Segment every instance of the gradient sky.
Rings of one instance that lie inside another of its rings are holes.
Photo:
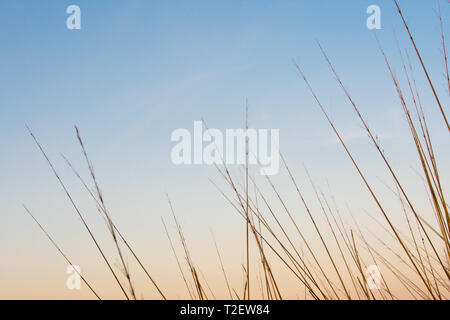
[[[361,206],[367,202],[368,196],[360,194],[361,184],[302,81],[297,76],[292,60],[296,60],[306,72],[330,113],[373,177],[381,167],[341,91],[334,80],[315,43],[316,38],[322,43],[372,126],[379,134],[381,140],[406,179],[411,179],[417,166],[400,106],[372,32],[366,28],[366,7],[377,3],[382,9],[382,28],[378,34],[397,72],[401,72],[393,32],[394,27],[402,47],[412,52],[391,0],[307,1],[230,0],[224,1],[124,1],[1,0],[0,5],[0,267],[0,298],[17,297],[55,297],[52,292],[42,293],[37,288],[51,278],[52,271],[64,279],[64,263],[24,212],[21,205],[25,202],[75,257],[95,257],[82,251],[84,246],[92,248],[57,183],[25,129],[27,123],[43,144],[82,206],[95,210],[59,156],[60,151],[70,158],[78,168],[86,170],[74,134],[73,125],[79,126],[114,216],[135,242],[144,241],[140,249],[167,256],[166,262],[173,265],[159,218],[169,213],[165,197],[166,191],[171,195],[186,227],[192,234],[193,246],[205,240],[195,231],[212,227],[222,242],[242,232],[234,227],[239,220],[207,180],[218,176],[209,167],[176,167],[170,162],[171,132],[179,127],[192,130],[193,120],[205,119],[209,127],[236,128],[243,126],[245,98],[249,99],[250,126],[259,128],[279,128],[281,150],[301,174],[303,162],[322,184],[329,180],[339,196],[347,196]],[[445,93],[439,27],[433,1],[400,1],[440,92]],[[420,72],[416,70],[419,85],[423,86],[427,110],[436,141],[448,144],[439,115]],[[67,30],[66,25],[66,7],[74,3],[81,7],[82,30]],[[450,148],[440,149],[441,164],[450,162]],[[450,17],[450,6],[442,2],[443,19]],[[50,289],[67,294],[56,282]],[[443,165],[443,177],[449,178],[449,170]],[[411,191],[420,193],[421,180]],[[162,263],[154,268],[162,272],[166,269]],[[448,103],[448,94],[441,97]]]

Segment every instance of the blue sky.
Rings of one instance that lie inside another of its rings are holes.
[[[375,3],[381,7],[383,29],[377,33],[400,74],[398,56],[392,30],[394,26],[402,45],[414,57],[391,0],[307,1],[231,1],[147,1],[129,0],[111,1],[1,0],[0,5],[0,150],[0,216],[6,222],[2,238],[20,233],[23,221],[21,203],[26,202],[43,209],[47,206],[54,208],[43,214],[51,215],[58,207],[54,199],[63,196],[25,129],[25,122],[31,127],[62,169],[58,152],[63,152],[81,166],[80,155],[72,127],[78,124],[103,183],[111,188],[112,198],[120,194],[125,199],[135,200],[131,186],[137,189],[144,185],[154,193],[148,197],[164,198],[164,191],[173,189],[181,195],[194,177],[201,177],[207,182],[208,174],[201,168],[174,167],[170,161],[170,133],[179,127],[192,130],[193,120],[205,119],[210,127],[227,128],[243,127],[245,97],[249,99],[250,125],[262,128],[280,128],[281,151],[299,163],[305,162],[326,177],[345,167],[347,161],[302,81],[297,76],[292,61],[296,60],[305,70],[326,106],[345,134],[360,151],[360,158],[367,161],[369,170],[376,167],[359,124],[334,80],[315,43],[316,38],[323,44],[352,93],[388,148],[403,152],[397,159],[399,164],[411,155],[405,144],[405,122],[388,74],[372,33],[366,27],[366,8]],[[434,11],[435,3],[431,1],[403,1],[401,4],[439,89],[444,92],[439,27]],[[81,30],[67,30],[66,25],[66,7],[75,3],[81,7]],[[429,113],[432,126],[441,126],[440,119],[419,71],[418,84],[424,87],[424,101],[430,101]],[[450,6],[442,2],[443,18],[449,18]],[[436,141],[447,141],[442,132],[436,129]],[[442,150],[443,163],[450,158],[448,151]],[[442,98],[448,103],[448,95]]]
[[[294,130],[299,120],[318,114],[314,108],[299,106],[307,97],[301,82],[297,81],[291,59],[296,59],[310,74],[317,89],[333,94],[338,92],[314,42],[316,38],[322,42],[346,79],[365,77],[365,82],[348,82],[352,89],[368,99],[374,90],[382,89],[387,75],[371,32],[365,27],[366,9],[373,1],[167,1],[116,1],[107,3],[100,1],[2,1],[0,15],[3,27],[0,31],[2,71],[0,78],[3,93],[0,98],[2,126],[0,133],[9,137],[5,147],[17,146],[17,142],[24,134],[23,123],[27,123],[46,139],[52,137],[52,143],[66,143],[74,124],[78,124],[92,143],[113,139],[121,141],[127,135],[150,133],[149,140],[157,144],[167,144],[165,137],[175,128],[191,125],[192,121],[203,117],[212,125],[229,127],[241,124],[244,97],[249,97],[251,121],[266,126],[286,126],[287,130]],[[433,6],[427,1],[404,2],[406,15],[414,24],[418,43],[427,49],[426,56],[435,57],[439,55],[438,25],[434,18]],[[377,1],[381,8],[383,29],[379,32],[388,47],[393,45],[391,28],[399,24],[391,1]],[[69,31],[65,25],[67,5],[79,4],[82,12],[82,31]],[[374,117],[380,114],[369,107],[367,112]],[[439,59],[429,59],[428,63],[440,63]],[[311,121],[300,123],[306,127]],[[444,14],[449,12],[444,3]]]

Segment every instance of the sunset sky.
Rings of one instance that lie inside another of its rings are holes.
[[[303,70],[379,193],[392,208],[393,217],[402,213],[396,198],[384,183],[393,183],[317,47],[316,40],[320,41],[381,142],[419,208],[431,209],[418,172],[419,165],[401,106],[373,33],[366,28],[367,7],[375,3],[381,7],[382,28],[377,34],[400,79],[404,81],[394,33],[415,64],[416,58],[391,0],[310,1],[306,0],[151,1],[137,0],[100,1],[2,0],[0,4],[0,219],[0,299],[57,298],[68,299],[93,298],[88,290],[72,291],[65,287],[67,264],[24,211],[23,203],[33,212],[72,259],[92,281],[105,298],[121,298],[120,293],[57,181],[26,129],[27,124],[42,144],[108,253],[113,257],[114,253],[105,225],[92,200],[60,156],[66,155],[89,182],[89,174],[74,132],[74,124],[80,129],[113,219],[171,298],[186,298],[186,293],[160,219],[164,217],[174,238],[176,234],[166,195],[172,200],[195,260],[220,297],[227,297],[210,230],[212,229],[235,287],[242,287],[242,264],[245,258],[243,221],[209,180],[216,182],[232,195],[215,169],[209,166],[175,166],[171,161],[171,133],[178,128],[193,130],[194,121],[203,119],[211,129],[244,128],[245,102],[248,97],[250,128],[280,129],[280,148],[314,209],[319,208],[304,168],[308,168],[315,183],[328,195],[332,195],[344,213],[349,205],[357,218],[382,236],[382,231],[365,213],[382,218],[294,66],[294,59]],[[445,105],[450,103],[443,71],[440,30],[435,1],[402,1],[401,5]],[[450,178],[448,136],[421,69],[415,70],[435,144],[441,146],[438,153],[443,184],[449,187]],[[286,172],[281,170],[274,180],[302,223],[312,230]],[[71,3],[81,7],[81,30],[68,30],[66,9]],[[159,297],[133,264],[136,284],[146,299]],[[304,297],[292,284],[292,277],[279,275],[288,297]],[[450,24],[450,7],[445,0],[442,4],[442,15]],[[255,176],[269,195],[270,189],[263,177]],[[431,221],[434,217],[432,211],[426,212]]]

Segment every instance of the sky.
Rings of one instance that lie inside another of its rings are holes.
[[[376,32],[397,72],[401,73],[394,31],[402,46],[415,58],[392,2],[387,0],[310,1],[306,0],[174,1],[1,0],[0,5],[0,244],[0,298],[85,297],[64,289],[65,264],[25,213],[21,204],[26,204],[77,259],[88,259],[94,275],[101,269],[91,244],[48,166],[26,130],[25,124],[35,133],[82,207],[92,211],[89,219],[101,230],[102,220],[95,217],[95,208],[59,155],[64,154],[88,177],[73,125],[80,129],[113,216],[142,251],[160,259],[155,268],[167,286],[174,286],[164,272],[168,266],[176,273],[160,220],[161,215],[171,219],[165,193],[171,197],[191,238],[193,248],[210,239],[208,228],[213,228],[227,255],[232,256],[233,238],[240,237],[239,220],[208,179],[221,179],[212,168],[204,166],[176,166],[170,161],[171,133],[178,128],[193,130],[193,121],[203,119],[211,128],[242,128],[245,120],[245,100],[249,106],[250,127],[280,130],[280,148],[297,173],[303,177],[305,164],[320,184],[330,183],[338,197],[351,199],[357,209],[372,206],[358,178],[302,80],[298,77],[293,61],[300,65],[367,171],[376,180],[382,167],[343,94],[333,77],[316,44],[316,39],[322,44],[351,92],[405,179],[415,181],[410,192],[420,195],[422,186],[413,172],[417,164],[400,105],[372,31],[366,28],[366,8],[373,4],[380,5],[382,28]],[[432,0],[400,1],[423,55],[447,106],[439,25]],[[448,147],[448,139],[424,79],[417,68],[417,83],[423,88],[429,119],[437,143]],[[66,8],[73,3],[81,7],[81,30],[68,30]],[[443,177],[448,178],[449,147],[439,150]],[[442,1],[442,15],[449,20],[450,7]],[[205,264],[215,266],[206,253],[198,252]],[[108,278],[99,277],[99,282],[107,284]],[[284,179],[279,177],[281,188],[285,188]]]

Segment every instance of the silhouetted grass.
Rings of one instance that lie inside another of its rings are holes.
[[[245,177],[242,183],[225,163],[215,166],[230,191],[222,190],[215,181],[211,181],[236,213],[241,216],[245,225],[245,262],[227,261],[243,267],[243,288],[232,287],[217,242],[213,236],[219,264],[230,299],[283,299],[283,290],[277,278],[281,271],[291,275],[299,282],[290,284],[305,292],[304,299],[401,299],[385,273],[380,274],[381,289],[371,290],[367,272],[368,265],[382,265],[414,299],[447,299],[450,289],[450,227],[449,208],[441,178],[435,150],[440,147],[434,143],[416,81],[413,64],[407,50],[398,49],[402,68],[407,84],[407,90],[403,89],[379,40],[375,35],[378,45],[407,122],[426,190],[431,204],[429,211],[434,213],[435,221],[426,220],[427,212],[419,210],[407,192],[407,185],[400,178],[385,152],[377,135],[370,127],[362,110],[349,91],[322,45],[317,43],[325,61],[349,103],[394,184],[392,188],[385,184],[398,200],[402,210],[400,217],[377,193],[373,184],[355,156],[356,152],[349,147],[303,69],[294,61],[295,67],[361,180],[367,193],[377,206],[378,217],[367,215],[371,221],[387,234],[389,239],[383,238],[370,228],[360,226],[350,210],[351,222],[345,221],[333,197],[327,197],[306,172],[320,210],[315,212],[284,156],[280,154],[284,169],[301,203],[301,210],[292,210],[271,178],[267,175],[265,182],[270,194],[264,193],[262,186],[249,173],[249,157],[248,140],[246,140],[246,165],[239,168]],[[28,129],[37,146],[46,160],[126,299],[136,299],[136,293],[125,255],[130,252],[162,299],[167,297],[111,219],[81,136],[76,127],[76,135],[94,187],[94,193],[68,159],[64,159],[95,203],[105,220],[113,241],[125,281],[118,277],[68,190],[39,142],[32,132]],[[166,196],[186,264],[181,259],[163,219],[162,223],[190,299],[214,299],[216,295],[191,255],[183,229],[176,216],[172,201]],[[393,0],[418,62],[442,117],[444,128],[450,131],[444,106],[397,0]],[[450,93],[450,82],[443,19],[438,1],[438,15],[442,38],[444,72]],[[72,263],[30,211],[25,208],[68,263]],[[304,215],[311,224],[299,223],[298,214]],[[101,299],[84,277],[82,279],[96,297]],[[311,232],[319,241],[319,246],[306,235]],[[318,223],[318,215],[326,220],[325,227]],[[248,128],[248,105],[246,105],[246,128]],[[394,256],[399,261],[395,264],[387,254]],[[396,249],[389,241],[393,241],[401,250]],[[253,290],[259,285],[259,294]],[[274,269],[275,262],[282,266]]]

